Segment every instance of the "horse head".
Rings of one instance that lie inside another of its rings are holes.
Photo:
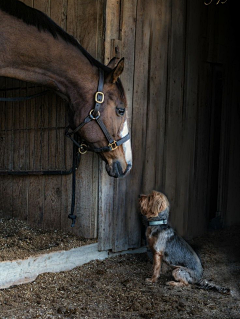
[[[73,108],[72,121],[73,119],[73,130],[70,134],[77,133],[80,135],[80,139],[79,148],[81,153],[88,151],[92,151],[98,153],[101,158],[106,162],[106,169],[109,175],[116,178],[126,176],[132,166],[132,153],[127,121],[127,101],[123,87],[119,77],[123,70],[124,66],[124,59],[121,59],[116,65],[116,58],[111,60],[106,69],[100,69],[97,78],[97,84],[93,80],[94,85],[90,85],[87,96],[84,100],[85,102],[79,109]]]

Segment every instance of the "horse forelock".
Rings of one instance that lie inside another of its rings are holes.
[[[69,34],[65,31],[50,18],[44,13],[36,9],[30,7],[18,0],[0,0],[0,9],[6,13],[16,18],[21,20],[28,25],[35,26],[39,32],[49,32],[56,40],[59,36],[66,42],[71,44],[80,50],[83,55],[89,60],[91,64],[103,69],[106,73],[110,73],[111,69],[106,66],[92,57],[79,43],[73,36]]]

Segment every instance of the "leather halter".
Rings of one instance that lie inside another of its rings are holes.
[[[117,141],[112,138],[103,122],[100,117],[101,116],[100,111],[101,104],[104,102],[104,95],[103,91],[104,81],[104,73],[102,69],[99,69],[99,79],[97,92],[95,94],[95,108],[90,111],[88,116],[84,120],[82,123],[73,130],[69,127],[66,128],[65,135],[71,139],[74,144],[78,147],[80,154],[84,154],[88,151],[96,152],[98,153],[103,152],[107,152],[112,151],[118,148],[122,144],[126,142],[126,141],[130,139],[130,135],[129,133],[125,136]],[[85,141],[81,140],[80,144],[74,139],[73,135],[79,131],[84,125],[88,123],[93,120],[94,120],[100,127],[106,138],[108,142],[108,146],[98,148],[90,145]],[[71,132],[68,131],[71,130]]]

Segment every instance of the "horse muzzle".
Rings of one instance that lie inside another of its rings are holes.
[[[117,178],[121,178],[127,176],[131,169],[132,168],[132,164],[127,164],[127,165],[124,171],[123,170],[121,163],[118,161],[114,161],[110,166],[107,162],[106,167],[106,169],[109,176]]]

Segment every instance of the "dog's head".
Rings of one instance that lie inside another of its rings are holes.
[[[139,199],[140,209],[141,212],[148,220],[157,217],[161,217],[161,219],[168,219],[169,209],[170,207],[167,197],[162,193],[156,191],[152,191],[152,193],[148,195],[140,195]],[[161,213],[164,216],[160,216]]]

